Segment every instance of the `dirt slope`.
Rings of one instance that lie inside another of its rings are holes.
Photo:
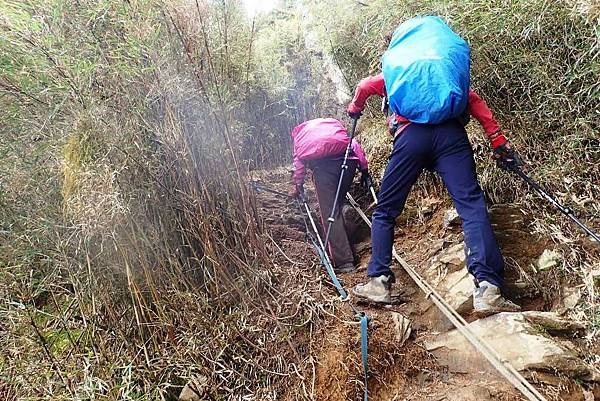
[[[355,305],[372,317],[369,333],[370,400],[523,400],[518,391],[491,369],[475,373],[451,371],[425,350],[423,341],[451,328],[448,323],[422,294],[405,272],[395,265],[397,280],[395,288],[401,300],[400,304],[383,307],[360,303]],[[308,399],[335,401],[362,399],[362,367],[360,361],[360,345],[359,328],[347,305],[339,300],[313,249],[305,239],[302,217],[294,203],[287,199],[270,193],[262,192],[257,194],[257,205],[264,219],[265,229],[270,232],[292,270],[299,269],[315,279],[310,283],[295,283],[321,306],[312,323],[305,353],[303,395],[292,383],[283,400]],[[510,283],[510,295],[526,310],[547,310],[556,300],[543,297],[536,287],[526,283],[527,266],[544,249],[545,241],[530,234],[526,228],[526,219],[520,211],[506,206],[493,208],[491,213],[500,244],[507,259],[507,278]],[[438,252],[440,240],[451,241],[461,240],[460,228],[442,228],[443,214],[450,205],[446,199],[411,197],[404,214],[399,218],[396,234],[396,247],[407,261],[421,271],[427,268],[430,258]],[[548,399],[587,400],[596,388],[548,373],[535,376],[534,381]],[[360,261],[358,272],[339,276],[347,291],[356,284],[365,280],[367,263],[370,255],[369,231],[351,211],[346,216]],[[281,192],[288,192],[289,173],[283,168],[277,170],[256,172],[253,179]],[[411,320],[412,334],[403,346],[399,342],[393,319],[394,313],[399,313]],[[357,188],[353,189],[367,210],[369,199]],[[307,182],[307,192],[309,199],[315,200],[309,178]],[[475,320],[467,314],[467,320]],[[317,207],[311,202],[313,210]]]

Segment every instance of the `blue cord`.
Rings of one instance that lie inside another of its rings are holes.
[[[368,401],[368,328],[369,318],[363,311],[360,316],[361,336],[361,350],[363,366],[364,376],[364,401]]]

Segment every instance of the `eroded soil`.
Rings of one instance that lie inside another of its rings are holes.
[[[369,328],[369,400],[522,400],[521,394],[491,368],[477,373],[450,371],[439,363],[423,346],[425,340],[452,327],[423,295],[407,274],[398,266],[393,266],[397,281],[394,289],[401,302],[390,307],[358,303],[353,304],[372,318]],[[287,197],[261,191],[255,196],[265,226],[282,254],[282,262],[290,265],[290,271],[300,272],[315,279],[309,283],[299,283],[308,296],[322,303],[307,334],[306,361],[303,372],[305,393],[304,398],[326,401],[360,400],[363,395],[359,326],[348,305],[340,301],[314,250],[306,240],[304,221],[297,205]],[[545,249],[546,241],[530,233],[526,216],[519,210],[508,205],[491,207],[492,222],[507,263],[506,277],[509,284],[509,296],[527,310],[549,310],[560,294],[543,290],[557,286],[547,274],[548,283],[531,281],[531,262]],[[410,197],[406,210],[397,223],[395,246],[402,257],[419,271],[426,269],[431,258],[448,244],[456,243],[462,236],[460,227],[443,228],[443,214],[451,205],[447,199]],[[592,392],[598,393],[597,387],[586,385],[586,394],[580,383],[545,372],[529,378],[549,400],[588,400]],[[359,259],[357,272],[338,276],[347,291],[366,279],[366,267],[370,254],[369,230],[352,211],[345,214]],[[285,193],[289,190],[289,173],[283,169],[255,173],[253,179],[272,189]],[[412,333],[404,345],[398,343],[392,313],[400,313],[411,321]],[[370,215],[370,198],[355,187],[352,192]],[[303,399],[297,388],[291,387],[282,400]],[[307,194],[315,214],[314,190],[307,179]],[[475,319],[467,313],[467,320]]]

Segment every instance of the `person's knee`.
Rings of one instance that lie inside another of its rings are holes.
[[[485,200],[482,195],[481,197],[465,197],[458,201],[454,201],[457,212],[463,223],[471,222],[476,223],[484,223],[489,221],[489,216]]]
[[[377,206],[373,214],[373,220],[384,221],[394,223],[396,218],[398,217],[401,212],[402,211],[396,208],[384,207]]]

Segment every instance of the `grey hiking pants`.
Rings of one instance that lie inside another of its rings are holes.
[[[348,167],[344,174],[339,196],[337,203],[329,239],[328,250],[333,266],[338,267],[348,263],[353,264],[354,260],[353,254],[343,219],[342,210],[346,194],[351,186],[357,167],[357,160],[347,160]],[[330,216],[339,180],[343,160],[341,159],[322,159],[311,162],[311,167],[313,171],[313,180],[315,185],[319,206],[323,231],[323,240],[329,224],[327,220]]]

